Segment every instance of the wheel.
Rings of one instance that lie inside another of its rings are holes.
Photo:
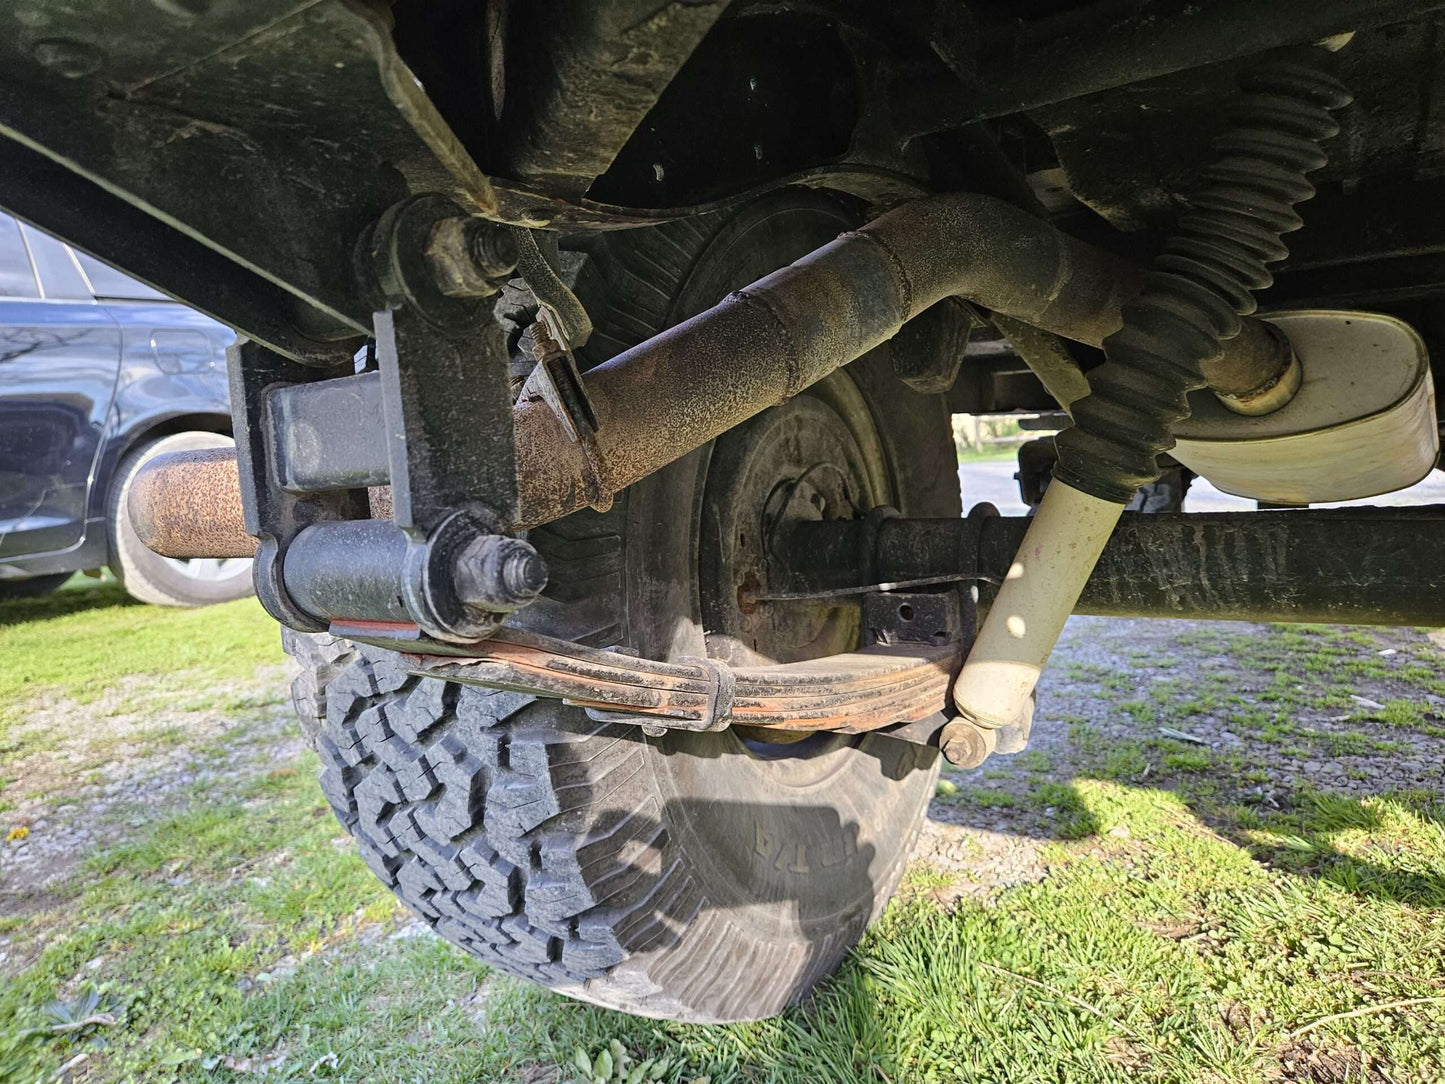
[[[935,784],[936,752],[879,736],[819,735],[780,745],[766,732],[670,733],[652,740],[632,726],[599,723],[561,703],[406,676],[385,653],[320,636],[286,636],[302,666],[294,701],[323,758],[322,787],[372,869],[438,931],[491,965],[574,997],[632,1013],[702,1022],[766,1018],[805,995],[859,938],[900,878]],[[943,400],[911,392],[893,376],[885,347],[634,486],[606,512],[584,511],[528,535],[552,571],[548,592],[513,621],[568,639],[625,648],[655,658],[695,655],[788,661],[850,650],[859,634],[856,605],[772,604],[755,596],[769,515],[848,516],[887,503],[909,514],[947,516],[960,512],[955,458]],[[740,211],[590,239],[576,285],[597,326],[581,363],[591,366],[856,226],[856,209],[823,193],[788,191],[762,198]]]
[[[232,446],[233,441],[225,435],[201,431],[181,432],[144,443],[127,453],[117,468],[108,499],[108,525],[110,545],[110,569],[130,595],[140,601],[167,606],[194,607],[234,600],[252,594],[251,560],[241,558],[181,560],[159,556],[147,548],[136,533],[125,507],[131,481],[144,463],[160,453]]]
[[[71,578],[72,572],[61,572],[30,577],[25,579],[0,581],[0,602],[13,600],[39,598],[51,594]]]

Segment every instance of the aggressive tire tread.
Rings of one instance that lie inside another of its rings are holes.
[[[298,711],[319,720],[315,743],[323,764],[321,786],[338,818],[357,839],[369,868],[439,932],[493,963],[554,987],[600,978],[627,955],[615,936],[626,931],[630,940],[681,919],[679,891],[654,918],[653,905],[677,870],[634,866],[634,853],[661,854],[657,800],[635,803],[630,797],[644,771],[634,741],[602,735],[603,725],[563,727],[536,717],[559,709],[524,697],[420,679],[390,680],[368,650],[324,636],[286,635],[287,647],[306,666],[295,687]],[[598,808],[638,810],[602,825],[584,824]]]
[[[390,653],[320,635],[286,634],[286,645],[302,668],[292,688],[298,714],[322,761],[321,788],[375,874],[440,934],[498,969],[579,998],[635,1013],[699,1021],[737,1020],[774,1014],[827,973],[858,936],[869,915],[850,910],[829,928],[799,936],[744,926],[710,895],[708,876],[679,840],[672,802],[655,776],[658,754],[635,728],[595,721],[557,702],[408,676]],[[729,215],[718,213],[652,228],[591,237],[567,257],[595,328],[577,360],[584,370],[668,326],[679,290]],[[552,574],[544,596],[517,616],[528,627],[602,648],[624,644],[638,587],[629,588],[628,495],[624,492],[609,511],[588,510],[528,533]],[[917,827],[932,784],[926,759],[906,803],[895,805],[902,835]],[[876,914],[907,858],[906,848],[868,874],[882,890],[871,906]],[[505,301],[521,342],[528,308],[524,292],[510,285]]]

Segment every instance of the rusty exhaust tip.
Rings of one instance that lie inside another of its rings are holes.
[[[235,449],[218,448],[164,453],[146,462],[127,486],[126,511],[142,543],[161,556],[184,559],[202,557],[253,557],[258,543],[245,530]]]

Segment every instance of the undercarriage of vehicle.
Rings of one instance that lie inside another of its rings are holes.
[[[130,515],[146,544],[167,557],[255,557],[256,591],[305,666],[297,702],[327,766],[322,784],[375,870],[448,936],[495,963],[566,992],[652,1015],[721,1020],[767,1015],[806,992],[856,937],[897,879],[941,754],[962,767],[1025,747],[1038,677],[1069,613],[1265,621],[1445,625],[1439,551],[1445,508],[1309,508],[1407,489],[1436,467],[1440,427],[1431,365],[1445,334],[1445,69],[1436,43],[1445,4],[1426,0],[859,2],[196,0],[16,1],[0,12],[0,207],[236,327],[230,370],[236,447],[157,456],[130,487]],[[1054,475],[1031,518],[960,509],[948,414],[1062,411]],[[1125,512],[1166,454],[1222,489],[1272,507],[1252,513]],[[748,935],[724,972],[767,976],[710,981],[711,959],[742,928]]]

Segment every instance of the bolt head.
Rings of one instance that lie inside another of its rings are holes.
[[[478,298],[491,296],[498,292],[500,280],[511,274],[515,267],[517,256],[515,240],[509,227],[468,216],[457,216],[440,220],[432,229],[427,241],[424,254],[437,288],[446,296],[456,298]]]
[[[522,544],[512,549],[505,555],[502,566],[502,577],[507,590],[515,597],[525,599],[535,598],[545,587],[548,581],[547,571],[544,563],[531,547]]]
[[[499,279],[510,274],[515,270],[519,256],[515,236],[509,227],[495,222],[473,218],[468,221],[466,232],[471,257],[478,270],[489,279]]]
[[[982,764],[992,752],[994,747],[993,733],[964,720],[955,720],[944,727],[939,736],[940,750],[951,765],[962,768],[974,768]]]

